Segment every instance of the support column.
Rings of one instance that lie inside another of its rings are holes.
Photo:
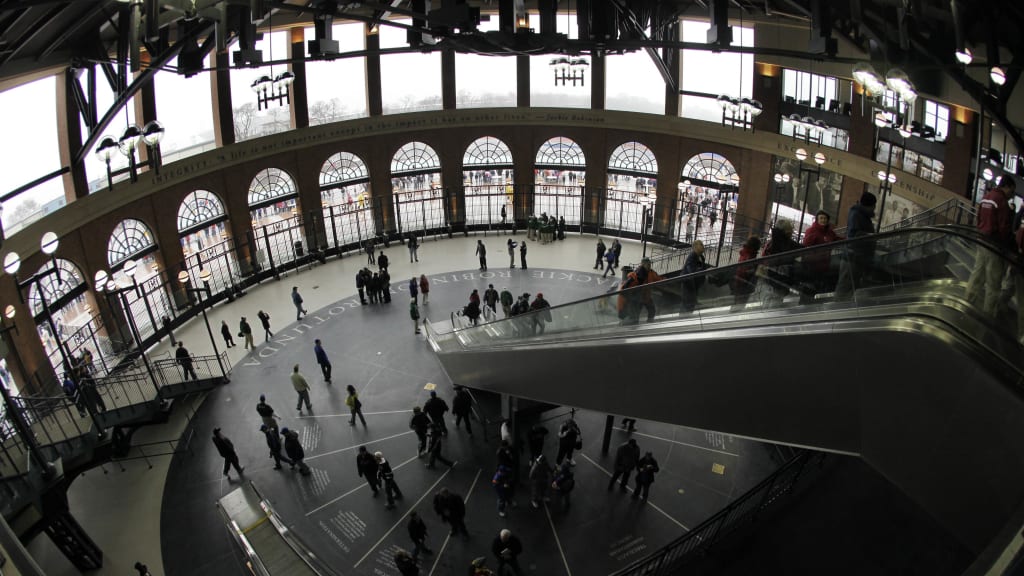
[[[366,44],[367,54],[365,58],[368,115],[372,117],[382,115],[382,95],[379,33],[370,33],[370,28],[367,27]]]
[[[135,112],[136,124],[141,128],[150,122],[158,119],[157,112],[157,104],[155,86],[155,82],[151,80],[145,83],[133,99],[133,104],[135,108]],[[149,169],[149,148],[142,141],[137,149],[138,159],[138,168],[140,173]],[[143,63],[148,64],[150,59],[148,53],[141,56]]]
[[[680,95],[679,91],[680,81],[679,51],[675,49],[662,49],[661,55],[668,68],[670,74],[673,79],[675,87],[671,86],[666,83],[665,90],[665,107],[664,112],[666,116],[674,117],[679,116],[680,109]]]
[[[442,108],[445,110],[454,110],[456,107],[456,94],[457,88],[456,84],[455,53],[451,48],[442,50],[441,55]]]
[[[530,57],[525,55],[516,55],[517,71],[517,107],[530,107]]]
[[[213,101],[213,120],[215,136],[215,142],[218,147],[234,144],[236,140],[234,129],[232,100],[230,78],[230,53],[225,52],[215,54],[215,70],[210,74],[211,82],[211,97]]]
[[[778,133],[780,124],[780,109],[782,98],[781,67],[772,64],[758,63],[755,67],[755,73],[752,91],[752,98],[762,103],[763,108],[762,112],[754,121],[754,130],[763,132]]]
[[[596,110],[605,110],[606,84],[606,58],[603,54],[599,55],[595,54],[591,60],[591,109]]]
[[[305,52],[304,28],[298,27],[289,29],[290,39],[287,54],[290,61],[290,70],[294,75],[294,80],[290,89],[290,107],[291,125],[293,129],[309,127],[307,79],[304,56]]]
[[[72,160],[82,148],[82,135],[80,119],[80,111],[72,91],[72,86],[75,81],[75,71],[68,69],[62,74],[56,75],[57,105],[57,131],[65,136],[59,139],[59,157],[62,166],[71,166],[71,171],[62,176],[66,202],[70,204],[77,198],[88,196],[88,181],[84,165],[84,161],[72,164]]]
[[[874,158],[874,147],[875,131],[872,114],[872,107],[864,102],[863,89],[860,85],[855,83],[851,103],[851,121],[850,136],[848,152],[867,158]],[[850,207],[858,202],[865,188],[865,183],[850,177],[844,177],[839,205],[839,214],[835,216],[836,227],[843,227],[847,225],[847,215]]]
[[[950,123],[945,143],[944,170],[942,185],[947,188],[971,197],[971,182],[969,177],[972,170],[972,161],[975,151],[975,140],[977,133],[977,124],[979,120],[979,115],[968,109],[957,106],[952,106],[950,112]]]

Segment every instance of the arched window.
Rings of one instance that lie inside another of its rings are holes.
[[[44,311],[44,300],[47,307],[52,307],[59,300],[77,291],[84,283],[83,277],[77,266],[69,260],[55,258],[56,270],[54,272],[51,263],[44,264],[37,272],[38,281],[32,284],[29,293],[29,303],[34,315],[38,315]]]
[[[702,153],[693,157],[687,162],[682,170],[680,180],[689,180],[694,184],[716,187],[723,184],[729,184],[734,181],[733,176],[737,174],[733,165],[725,157],[715,153]]]
[[[337,248],[347,245],[356,249],[367,239],[376,235],[373,203],[370,198],[369,179],[367,167],[361,158],[349,152],[340,152],[332,155],[321,167],[320,176],[321,204],[325,223],[329,226],[326,240]]]
[[[180,234],[184,234],[220,221],[226,217],[226,213],[221,201],[214,193],[203,190],[196,190],[185,197],[178,209],[177,228]]]
[[[673,236],[682,241],[690,243],[700,238],[706,242],[720,237],[722,227],[726,227],[726,234],[735,223],[735,209],[738,199],[739,176],[731,162],[723,156],[715,153],[706,152],[695,155],[688,160],[681,171],[675,210],[676,214],[672,219],[674,229]]]
[[[401,147],[394,155],[391,162],[391,173],[395,213],[400,232],[423,231],[442,228],[447,222],[440,175],[441,167],[439,158],[433,148],[423,142],[409,142]]]
[[[581,147],[571,139],[563,137],[555,137],[542,144],[537,152],[535,160],[535,176],[532,212],[537,215],[544,214],[559,217],[564,217],[567,225],[575,226],[580,224],[583,200],[582,191],[585,180],[586,159]]]
[[[463,160],[463,181],[465,197],[466,223],[472,226],[484,226],[491,228],[502,225],[501,210],[505,208],[507,217],[511,209],[513,187],[512,183],[513,158],[510,150],[504,142],[494,137],[486,136],[473,141],[466,149]]]
[[[275,203],[279,199],[289,198],[297,195],[297,189],[291,176],[285,171],[275,168],[268,168],[261,171],[255,176],[250,185],[248,195],[249,206],[253,208],[264,206]]]
[[[132,219],[125,219],[116,225],[108,241],[108,264],[114,268],[130,258],[137,258],[151,252],[155,247],[152,233],[146,224],[138,220]]]
[[[603,227],[612,230],[635,232],[640,233],[644,220],[644,207],[653,204],[656,198],[658,165],[654,154],[647,146],[635,141],[622,144],[613,150],[609,158],[608,169],[608,182],[602,214]]]

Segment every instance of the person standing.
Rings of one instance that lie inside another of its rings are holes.
[[[499,464],[495,474],[492,479],[492,484],[495,489],[497,497],[497,508],[499,517],[504,518],[507,516],[507,510],[512,498],[512,485],[511,470],[503,464]]]
[[[611,247],[611,251],[613,251],[615,256],[614,259],[614,267],[619,269],[620,263],[620,258],[622,250],[622,245],[618,239],[614,239]]]
[[[551,469],[544,455],[541,453],[534,459],[529,472],[529,477],[531,488],[531,504],[534,509],[540,508],[540,502],[549,500],[546,496],[546,491],[552,480]]]
[[[527,244],[525,240],[521,242],[519,250],[520,250],[520,254],[521,268],[525,270],[527,267],[527,262],[526,258],[527,252]]]
[[[247,321],[246,317],[242,316],[239,325],[239,336],[244,338],[244,350],[255,349],[253,342],[252,329]]]
[[[698,291],[705,281],[705,277],[702,275],[695,277],[682,279],[682,312],[691,312],[696,308]],[[693,243],[691,252],[685,261],[684,266],[681,272],[682,277],[698,273],[708,269],[704,254],[705,249],[702,241],[698,240]],[[651,321],[650,314],[647,321]]]
[[[575,486],[575,482],[574,475],[571,468],[571,464],[569,460],[564,460],[555,475],[552,486],[556,494],[561,498],[563,510],[568,510],[571,504],[571,492]]]
[[[621,492],[626,492],[630,476],[637,464],[640,458],[640,451],[635,439],[631,439],[619,446],[616,452],[614,464],[614,473],[609,481],[608,488],[609,491],[613,489],[615,481],[621,477],[620,488]]]
[[[304,462],[304,450],[298,437],[298,433],[285,427],[281,429],[281,434],[284,439],[284,449],[287,456],[291,461],[291,467],[293,470],[297,467],[302,475],[306,476],[311,474],[309,467]]]
[[[465,422],[467,433],[472,436],[471,418],[472,402],[472,397],[467,389],[462,386],[455,386],[456,393],[452,405],[452,413],[456,416],[455,426],[457,430],[461,422]]]
[[[501,221],[500,225],[501,229],[504,229],[506,221],[507,216],[507,212],[505,204],[502,204],[500,214]]]
[[[221,333],[226,346],[230,348],[235,346],[232,335],[231,331],[225,320],[222,320],[221,327]]]
[[[412,261],[418,262],[418,247],[419,245],[417,236],[414,232],[410,232],[407,244],[409,252],[410,258],[410,263],[414,262]]]
[[[497,290],[493,286],[493,284],[489,284],[488,289],[484,292],[483,299],[485,304],[491,311],[490,315],[494,318],[496,318],[496,308],[499,297]]]
[[[422,295],[422,299],[423,305],[426,305],[428,301],[428,297],[430,286],[428,279],[425,275],[421,274],[419,281],[420,288],[420,292]]]
[[[510,258],[510,269],[515,269],[515,248],[519,245],[510,238],[507,241],[507,248],[508,254]]]
[[[412,300],[416,301],[418,296],[418,285],[416,277],[412,277],[409,282],[408,287],[409,292]]]
[[[527,438],[531,459],[534,460],[543,453],[543,448],[546,436],[549,434],[549,430],[539,423],[533,425],[527,434]]]
[[[373,273],[371,274],[367,274],[367,282],[366,282],[369,298],[369,302],[372,304],[377,304],[380,300],[379,294],[380,288],[380,281],[378,273]]]
[[[521,576],[522,572],[518,562],[518,557],[522,552],[522,543],[509,529],[503,529],[495,539],[492,544],[492,553],[498,558],[498,573],[502,575],[504,566],[509,566],[517,576]]]
[[[439,425],[434,424],[429,427],[429,444],[428,448],[429,460],[426,467],[431,469],[435,467],[435,461],[439,461],[450,468],[454,467],[455,463],[443,456],[442,452],[443,448],[443,431]]]
[[[79,415],[83,418],[87,416],[86,406],[82,396],[79,392],[77,385],[68,373],[65,376],[62,387],[67,397],[73,401],[78,411]]]
[[[646,452],[642,458],[638,461],[634,492],[632,497],[634,500],[642,498],[645,503],[648,498],[650,486],[654,482],[656,473],[660,470],[657,462],[654,458],[652,452]]]
[[[184,346],[183,341],[178,341],[178,346],[175,353],[175,357],[177,361],[182,368],[183,374],[185,379],[198,380],[196,373],[193,366],[193,360],[188,350]]]
[[[532,332],[535,336],[536,333],[544,334],[546,323],[552,321],[552,316],[550,310],[550,303],[544,298],[542,293],[537,293],[534,300],[530,305],[530,310],[535,312],[532,316]]]
[[[301,295],[298,290],[297,286],[292,287],[291,297],[294,305],[296,309],[296,321],[298,321],[302,316],[307,314],[306,310],[303,306],[303,299]]]
[[[390,465],[381,452],[379,451],[374,453],[374,457],[378,465],[378,479],[384,488],[387,499],[386,509],[390,510],[395,508],[394,502],[395,498],[402,499],[402,494],[397,484],[394,479],[394,474]]]
[[[320,368],[323,376],[326,383],[331,383],[332,366],[326,353],[322,346],[322,343],[320,339],[316,339],[314,349],[315,357],[316,361]]]
[[[559,216],[559,218],[557,226],[557,230],[558,240],[565,240],[565,235],[566,224],[564,216]]]
[[[563,459],[568,459],[570,465],[575,466],[576,464],[572,457],[573,451],[582,447],[582,441],[581,432],[577,424],[572,417],[563,423],[560,428],[558,433],[559,441],[559,449],[556,458],[556,465],[560,465]]]
[[[483,271],[487,271],[486,252],[486,248],[482,241],[483,240],[478,240],[476,248],[476,255],[478,256],[480,265],[479,270]]]
[[[256,408],[258,413],[261,417],[263,425],[264,425],[276,432],[278,430],[277,417],[273,408],[266,401],[265,395],[261,394]]]
[[[274,470],[282,469],[281,464],[282,460],[290,465],[294,465],[293,461],[281,454],[282,448],[282,444],[276,424],[272,427],[265,424],[261,425],[260,430],[265,436],[267,445],[270,452],[270,458],[274,459],[275,463]]]
[[[378,477],[378,469],[379,467],[374,455],[370,454],[367,450],[365,446],[360,446],[356,458],[357,470],[358,476],[364,478],[371,489],[374,497],[378,496],[380,485],[380,481]]]
[[[409,313],[413,323],[414,327],[414,334],[420,334],[419,322],[420,316],[416,300],[416,298],[411,298],[410,304]]]
[[[259,310],[257,317],[260,321],[265,333],[265,342],[269,342],[269,339],[274,336],[270,328],[270,315],[263,310]]]
[[[409,426],[416,434],[419,441],[418,450],[418,455],[422,456],[426,453],[427,445],[427,434],[430,427],[431,423],[427,415],[423,412],[419,406],[413,407],[413,416],[410,421]]]
[[[302,415],[302,404],[305,403],[307,410],[312,413],[309,394],[309,386],[307,381],[303,375],[299,372],[299,365],[295,364],[293,370],[291,377],[291,381],[297,393],[298,397],[297,409],[300,415]]]
[[[607,250],[606,246],[601,238],[598,238],[596,246],[596,257],[595,264],[593,268],[595,270],[604,268],[605,256]]]
[[[450,535],[455,536],[461,532],[467,539],[469,535],[465,525],[464,519],[466,511],[464,501],[462,497],[454,492],[450,492],[447,488],[441,488],[439,492],[435,496],[433,502],[434,510],[442,519],[442,521],[450,525]]]
[[[1014,195],[1016,187],[1015,181],[1010,175],[1003,175],[996,186],[985,194],[978,206],[978,232],[996,247],[1003,250],[1015,250],[1013,230],[1013,212],[1007,200]],[[978,309],[992,317],[996,317],[1002,282],[1006,269],[1006,263],[999,251],[987,246],[982,245],[977,248],[974,267],[968,280],[966,294],[967,300]]]
[[[401,550],[396,551],[393,557],[395,565],[399,572],[400,576],[420,576],[420,571],[418,565],[416,564],[415,557],[409,555],[407,551],[399,549]]]
[[[511,315],[512,307],[514,300],[512,293],[504,286],[499,297],[503,310],[504,317],[507,318]]]
[[[365,294],[366,283],[364,273],[363,275],[363,270],[358,270],[355,276],[355,281],[361,304],[362,305],[367,305],[367,302]]]
[[[377,264],[380,271],[387,271],[389,264],[389,259],[384,253],[382,249],[377,258]]]
[[[836,300],[847,300],[852,297],[854,289],[858,287],[863,277],[870,269],[874,254],[875,244],[874,240],[861,240],[857,242],[847,244],[846,249],[840,264],[839,276],[834,294]],[[876,196],[869,192],[864,192],[858,203],[853,205],[848,212],[847,225],[847,239],[852,240],[870,235],[875,232],[873,221],[874,213],[877,202]]]
[[[449,411],[449,407],[445,401],[437,396],[436,391],[431,390],[429,399],[424,404],[423,410],[430,418],[433,423],[439,425],[446,436],[447,434],[447,428],[444,419],[444,414]]]
[[[433,554],[433,552],[426,544],[427,528],[425,523],[415,510],[410,513],[410,519],[407,525],[407,529],[410,537],[414,545],[414,549],[412,555],[414,559],[418,558],[421,551],[427,554]]]
[[[747,303],[751,295],[755,291],[757,283],[756,267],[752,265],[745,265],[736,267],[736,273],[730,284],[730,289],[734,297],[733,311],[741,310]],[[738,262],[742,263],[757,258],[761,245],[760,237],[752,234],[743,245],[740,251]]]
[[[232,442],[226,436],[222,435],[220,428],[213,428],[212,441],[221,457],[224,459],[223,471],[223,475],[230,480],[229,470],[232,466],[241,477],[245,467],[240,467],[238,457],[236,453]]]
[[[362,404],[353,385],[348,385],[347,390],[348,394],[346,400],[346,405],[349,407],[351,416],[349,423],[351,426],[355,426],[355,420],[357,415],[365,428],[367,426],[361,410]]]
[[[374,241],[371,237],[365,241],[364,246],[365,251],[367,255],[367,265],[376,265],[375,256],[375,246]]]
[[[391,303],[390,280],[390,276],[389,271],[385,270],[380,273],[381,295],[384,303]]]

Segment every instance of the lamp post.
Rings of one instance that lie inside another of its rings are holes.
[[[814,175],[815,183],[820,175],[821,166],[825,163],[827,159],[824,153],[819,151],[812,156],[815,168],[805,168],[805,161],[808,156],[807,150],[800,148],[795,151],[794,155],[799,162],[799,169],[801,176],[805,173]],[[805,192],[802,204],[800,223],[797,237],[801,238],[804,225],[804,219],[806,215],[810,186],[810,179],[808,178],[805,183]]]
[[[178,279],[188,295],[195,293],[200,296],[199,303],[201,312],[207,332],[214,350],[215,356],[223,377],[227,381],[227,376],[208,318],[206,310],[207,304],[212,297],[212,293],[208,283],[212,275],[208,269],[201,269],[199,277],[203,284],[203,288],[194,288],[190,286],[190,278],[188,272],[183,270],[178,275]],[[205,301],[201,297],[203,294],[207,295]]]
[[[887,170],[883,171],[879,170],[876,175],[879,180],[879,185],[881,197],[880,202],[881,207],[879,211],[878,221],[876,231],[881,231],[883,217],[885,211],[886,201],[893,185],[897,180],[896,175]]]
[[[142,138],[143,134],[142,130],[136,125],[131,125],[127,127],[118,141],[118,147],[122,154],[128,158],[129,163],[130,179],[134,184],[138,179],[135,152]]]
[[[773,178],[776,184],[775,189],[775,206],[774,213],[772,217],[771,225],[773,229],[777,221],[780,201],[782,192],[791,180],[789,173],[776,173]]]
[[[147,147],[149,163],[155,174],[159,174],[159,171],[162,164],[162,157],[159,145],[165,134],[164,126],[158,121],[154,120],[146,124],[142,130],[142,140]]]
[[[118,149],[118,143],[111,136],[104,136],[100,141],[95,151],[97,158],[101,161],[105,163],[108,183],[108,190],[111,190],[113,184],[112,180],[111,161],[114,151]]]

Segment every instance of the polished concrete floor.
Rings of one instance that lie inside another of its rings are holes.
[[[453,388],[423,337],[413,334],[404,285],[412,275],[428,274],[432,284],[430,303],[421,310],[430,321],[444,324],[467,301],[470,290],[507,286],[515,293],[542,293],[554,305],[602,293],[615,283],[592,273],[594,236],[574,237],[548,245],[530,242],[529,270],[509,269],[504,235],[427,241],[419,250],[420,262],[410,263],[401,244],[388,249],[395,295],[391,304],[359,306],[353,276],[366,257],[353,255],[255,287],[234,303],[218,306],[209,316],[216,327],[224,318],[233,328],[242,314],[254,322],[259,309],[271,313],[275,337],[248,354],[239,346],[228,350],[234,366],[231,383],[210,393],[195,410],[178,410],[173,423],[144,431],[135,438],[163,440],[194,432],[190,452],[130,462],[91,471],[71,486],[72,511],[107,554],[103,574],[124,574],[137,559],[147,563],[155,575],[242,574],[240,557],[215,506],[216,500],[238,486],[221,476],[221,461],[208,438],[215,425],[234,441],[249,480],[276,506],[289,527],[341,574],[398,574],[389,558],[397,547],[410,547],[405,527],[408,511],[418,510],[427,522],[433,555],[420,564],[424,574],[464,574],[470,558],[490,555],[491,538],[507,526],[524,540],[523,568],[530,574],[606,574],[647,554],[692,528],[773,470],[767,445],[719,434],[642,421],[634,435],[643,451],[651,450],[662,466],[647,506],[636,505],[627,495],[606,489],[612,457],[600,453],[604,414],[579,412],[585,447],[576,457],[577,484],[571,509],[531,508],[523,486],[516,498],[519,506],[503,519],[497,515],[491,478],[495,470],[496,428],[473,436],[453,429],[444,451],[458,465],[430,470],[416,456],[416,440],[408,428],[411,407],[426,400],[428,382],[450,403]],[[313,473],[309,478],[271,467],[255,408],[259,395],[265,393],[285,425],[300,432]],[[374,499],[355,471],[355,449],[361,445],[383,452],[396,469],[396,478],[406,497],[395,510],[384,510],[383,497]],[[466,496],[471,538],[446,541],[447,532],[431,508],[432,495],[443,485]],[[288,375],[296,362],[312,384],[313,414],[298,415]],[[43,537],[30,547],[49,574],[73,574],[72,568]],[[368,426],[350,427],[344,402],[346,384],[359,390]],[[311,352],[314,338],[321,338],[335,368],[330,386],[321,379]],[[209,345],[201,319],[178,332],[195,355],[207,351]],[[297,323],[288,293],[298,285],[310,314]],[[477,238],[488,244],[490,271],[482,275],[473,254]],[[553,433],[569,408],[556,408],[543,415]],[[626,242],[623,263],[639,260],[640,245]],[[628,438],[624,430],[613,431],[612,448]],[[545,448],[550,459],[555,453],[554,433]]]

